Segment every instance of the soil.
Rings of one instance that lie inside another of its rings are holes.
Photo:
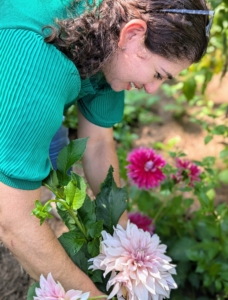
[[[157,106],[153,107],[153,111],[162,118],[161,124],[154,124],[147,126],[141,126],[136,129],[139,135],[139,139],[135,142],[135,146],[150,146],[153,142],[158,141],[165,143],[172,138],[178,138],[178,148],[187,154],[189,159],[195,159],[199,160],[206,156],[213,156],[218,157],[219,153],[223,148],[220,138],[216,138],[206,146],[204,144],[204,138],[207,134],[199,126],[190,122],[188,118],[185,117],[179,120],[173,118],[172,114],[163,110],[164,103],[172,101],[164,96]],[[23,270],[16,260],[4,246],[0,243],[0,300],[22,300],[26,299],[27,291],[32,281],[28,274]],[[220,83],[219,76],[216,76],[210,84],[208,88],[207,93],[214,102],[218,105],[227,101],[228,87],[228,76],[223,81],[221,85]],[[54,217],[48,221],[50,225],[57,237],[67,230],[63,223],[58,218]],[[224,185],[217,192],[217,202],[227,202],[228,187]],[[50,198],[50,193],[43,188],[42,193],[42,201],[44,202]]]

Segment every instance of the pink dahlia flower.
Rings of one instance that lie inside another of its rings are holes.
[[[171,288],[172,289],[178,288],[171,274],[176,274],[174,265],[170,264],[171,259],[164,254],[166,250],[166,246],[161,244],[158,236],[155,233],[152,237],[149,232],[144,231],[128,221],[127,227],[125,231],[119,224],[114,230],[113,236],[104,231],[102,232],[103,240],[101,244],[102,247],[101,252],[97,257],[90,259],[93,263],[89,268],[95,270],[99,269],[104,270],[104,276],[111,272],[111,276],[107,284],[107,291],[111,286],[113,288],[108,298],[109,299],[116,295],[118,299],[126,298],[129,300],[161,300],[169,297]]]
[[[82,294],[82,291],[74,290],[70,290],[66,292],[62,286],[59,282],[56,283],[51,274],[50,272],[47,277],[47,279],[46,280],[42,274],[40,277],[40,288],[35,288],[36,295],[33,300],[48,300],[46,299],[53,300],[76,300],[78,299],[83,300],[87,300],[89,297],[90,292]]]
[[[153,224],[153,220],[147,216],[143,215],[139,212],[130,212],[132,213],[128,213],[128,217],[131,223],[135,224],[139,228],[145,230],[143,231],[148,231],[152,235],[155,228],[155,226]]]
[[[128,154],[127,160],[130,164],[126,167],[128,170],[128,176],[134,184],[138,186],[138,188],[150,189],[151,188],[158,187],[165,178],[165,176],[161,170],[165,166],[166,162],[162,158],[161,156],[155,153],[153,149],[148,148],[140,147],[141,148],[135,149]]]
[[[188,186],[190,187],[194,187],[194,183],[200,181],[200,177],[199,177],[201,173],[200,169],[194,163],[187,160],[181,160],[178,158],[177,158],[176,162],[177,170],[178,168],[176,175],[173,175],[173,177],[178,183],[187,180],[185,179],[189,179],[189,183]]]

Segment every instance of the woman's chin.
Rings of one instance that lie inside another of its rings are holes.
[[[125,88],[123,86],[112,84],[110,84],[110,85],[113,91],[114,89],[115,92],[119,92],[124,90]]]

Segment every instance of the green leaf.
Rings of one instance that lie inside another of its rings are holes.
[[[51,170],[48,176],[44,179],[42,183],[44,184],[42,185],[48,185],[51,189],[55,191],[57,188],[59,184],[59,183],[56,171],[55,170]]]
[[[91,254],[92,257],[94,257],[98,255],[99,255],[100,251],[100,239],[98,238],[93,239],[90,243],[89,241],[87,248],[90,255]]]
[[[75,223],[75,220],[74,219],[69,212],[69,211],[61,209],[63,208],[58,202],[57,204],[57,209],[58,213],[65,224],[68,228],[70,230],[75,230],[77,227]]]
[[[175,152],[170,151],[168,152],[169,154],[172,158],[176,158],[177,157],[177,153]]]
[[[212,134],[219,135],[223,135],[228,133],[228,129],[227,126],[223,125],[218,125],[220,126],[216,126],[212,131]]]
[[[103,275],[104,271],[100,270],[94,270],[92,273],[92,275],[90,277],[94,283],[103,283]]]
[[[90,228],[89,226],[87,230],[88,235],[92,238],[100,237],[101,236],[101,232],[103,229],[103,220],[101,220],[95,223],[90,224]]]
[[[194,202],[194,200],[190,198],[187,198],[183,200],[183,204],[185,208],[189,208]]]
[[[88,256],[87,250],[85,246],[85,244],[80,251],[75,255],[71,257],[72,261],[86,274],[88,274],[88,259],[92,257],[90,256]]]
[[[196,89],[196,82],[194,78],[195,77],[192,77],[190,78],[186,81],[184,82],[183,89],[182,89],[185,96],[186,96],[187,100],[191,100],[194,97]]]
[[[74,255],[77,254],[82,247],[86,241],[85,238],[81,232],[74,231],[70,231],[66,233],[63,233],[59,238],[59,240],[62,245],[70,257],[76,256]]]
[[[88,255],[88,253],[86,243],[86,241],[82,233],[78,231],[69,231],[71,232],[64,233],[59,239],[60,242],[73,262],[85,273],[88,274],[88,259],[92,257]]]
[[[140,211],[148,214],[153,208],[155,202],[160,204],[159,198],[156,198],[149,193],[149,192],[142,190],[139,195],[137,195],[135,202],[137,205]]]
[[[212,201],[211,200],[204,191],[199,191],[201,192],[197,193],[198,198],[202,207],[202,208],[209,209],[211,208],[211,205]]]
[[[219,180],[222,182],[226,184],[228,184],[228,170],[225,170],[221,171],[218,175]]]
[[[226,149],[220,152],[220,158],[223,159],[224,159],[228,157],[228,149]]]
[[[205,137],[204,142],[206,146],[213,138],[213,136],[209,135]]]
[[[46,218],[53,218],[53,217],[49,212],[52,208],[50,204],[42,205],[42,203],[38,200],[36,200],[35,203],[35,209],[32,210],[32,215],[33,215],[40,219],[40,225],[42,225]]]
[[[193,238],[184,237],[181,239],[176,241],[176,242],[173,246],[173,247],[169,249],[169,254],[174,260],[184,262],[188,261],[188,258],[186,254],[187,250],[196,244],[195,240],[191,239]]]
[[[33,300],[36,295],[35,290],[35,289],[40,287],[39,283],[38,282],[34,282],[29,288],[27,295],[27,300]]]
[[[88,138],[83,138],[85,139],[79,139],[71,141],[70,143],[61,150],[57,158],[57,167],[62,173],[66,174],[70,167],[74,165],[73,164],[81,159],[85,151]]]
[[[95,201],[91,201],[87,194],[86,197],[82,207],[77,211],[78,215],[80,218],[80,219],[85,226],[86,228],[87,226],[87,224],[95,223],[96,219],[95,208]]]
[[[64,192],[66,197],[66,201],[67,203],[73,210],[77,210],[82,206],[86,196],[86,186],[85,182],[83,178],[79,176],[77,177],[80,177],[80,182],[79,186],[80,187],[76,186],[75,181],[73,181],[71,180],[64,189]]]
[[[113,177],[113,169],[114,168],[110,167],[108,174],[104,182],[101,186],[101,192],[97,196],[95,200],[96,204],[96,212],[97,220],[104,220],[104,229],[111,234],[113,233],[113,226],[116,226],[118,222],[120,217],[126,209],[127,203],[126,204],[127,198],[127,193],[125,189],[117,187]]]

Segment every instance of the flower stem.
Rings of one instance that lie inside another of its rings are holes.
[[[53,190],[50,186],[45,183],[44,182],[44,186],[48,188],[51,192],[59,198],[63,198],[62,195],[60,195],[57,191]]]
[[[165,207],[165,203],[163,203],[160,207],[155,216],[154,218],[153,216],[153,223],[156,224],[158,218],[162,212]]]
[[[49,200],[49,201],[45,203],[44,207],[48,205],[49,203],[53,202],[57,203],[61,203],[66,209],[72,217],[74,219],[75,223],[81,231],[85,237],[86,239],[87,240],[88,240],[86,235],[86,231],[84,227],[80,222],[76,216],[73,210],[71,209],[70,208],[63,199],[55,199],[57,200],[52,199],[54,200]]]
[[[86,231],[85,229],[80,222],[76,216],[73,210],[69,209],[68,210],[69,214],[71,215],[74,220],[76,224],[83,234],[85,236],[86,240],[88,240],[86,235]]]

